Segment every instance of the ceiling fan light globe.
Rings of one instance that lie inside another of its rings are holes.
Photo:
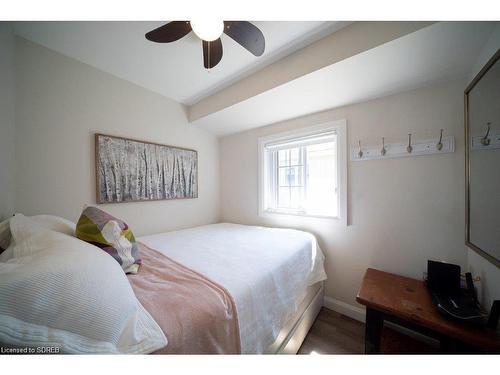
[[[204,20],[202,21],[198,20],[190,21],[192,29],[197,36],[201,39],[205,41],[213,41],[218,39],[222,34],[224,29],[224,25],[223,21],[209,20]]]

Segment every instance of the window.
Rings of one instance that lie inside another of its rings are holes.
[[[284,214],[345,219],[345,167],[346,159],[345,120],[335,122],[297,131],[289,132],[259,139],[260,159],[260,214]]]

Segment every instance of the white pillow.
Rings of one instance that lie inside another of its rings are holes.
[[[29,218],[38,224],[48,229],[58,232],[73,236],[75,235],[76,224],[70,221],[63,218],[51,215],[37,215],[29,217]],[[9,218],[0,223],[0,248],[4,249],[4,250],[8,248],[11,242],[10,221],[11,218]],[[6,261],[8,252],[0,260],[1,261]],[[7,257],[10,258],[11,256]]]
[[[98,248],[75,238],[43,228],[22,215],[17,215],[10,220],[12,236],[15,242],[17,256],[5,263],[0,263],[0,343],[9,345],[26,347],[47,346],[59,346],[62,352],[75,353],[149,353],[164,347],[168,342],[161,329],[136,298],[127,278],[119,265],[113,258]]]
[[[52,239],[50,236],[43,236],[43,227],[37,224],[29,218],[21,214],[17,214],[7,221],[9,227],[10,241],[9,245],[4,252],[0,254],[0,262],[6,262],[10,259],[32,255],[39,250],[50,247]]]
[[[73,236],[75,235],[76,224],[68,220],[61,217],[50,215],[36,215],[34,216],[30,216],[29,218],[45,228],[58,232]]]

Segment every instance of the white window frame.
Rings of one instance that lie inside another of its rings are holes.
[[[266,217],[293,216],[305,218],[311,217],[335,221],[347,225],[347,121],[342,119],[304,128],[280,133],[258,138],[259,176],[259,189],[258,210],[259,216]],[[266,151],[265,146],[270,143],[291,141],[297,138],[319,134],[323,133],[329,131],[334,131],[337,136],[337,158],[338,186],[339,212],[338,216],[324,216],[312,215],[305,213],[281,212],[267,210],[265,206],[265,198],[267,161],[265,155]]]

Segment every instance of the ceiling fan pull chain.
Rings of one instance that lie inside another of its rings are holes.
[[[210,47],[211,42],[209,41],[207,42],[208,46],[208,67],[207,69],[209,73],[211,68],[210,62],[211,64],[211,45]]]

